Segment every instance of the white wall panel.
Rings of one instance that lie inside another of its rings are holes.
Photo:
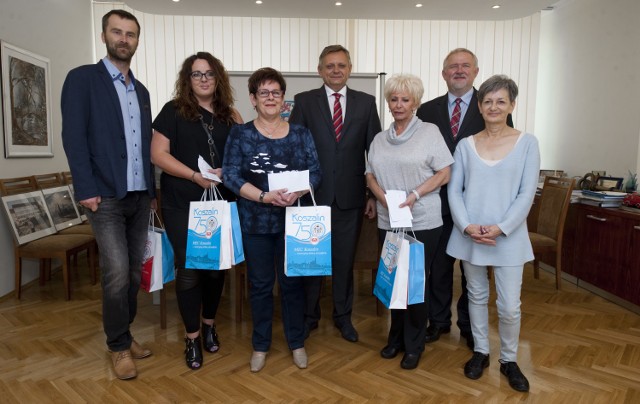
[[[421,77],[425,85],[424,101],[446,93],[446,86],[441,76],[443,58],[453,48],[466,47],[475,52],[479,60],[480,73],[475,83],[477,87],[487,78],[496,73],[508,74],[520,85],[521,94],[515,116],[518,128],[533,131],[536,78],[537,71],[536,64],[539,40],[539,15],[511,21],[440,21],[356,20],[277,18],[160,16],[136,12],[124,6],[139,18],[143,33],[140,46],[132,65],[133,72],[151,89],[154,114],[171,96],[178,68],[184,58],[200,50],[209,51],[222,60],[228,71],[251,71],[268,65],[285,72],[316,72],[318,54],[327,45],[338,43],[345,45],[351,52],[354,72],[386,72],[388,77],[395,73],[410,73]],[[104,56],[104,46],[100,40],[100,17],[110,9],[123,7],[122,3],[95,3],[94,7],[96,26],[96,46],[98,58]],[[236,90],[236,97],[246,97],[245,87]],[[389,122],[390,117],[386,111],[385,122]]]
[[[219,58],[223,55],[224,49],[225,38],[224,33],[224,26],[222,21],[222,17],[213,17],[212,23],[213,35],[213,48],[209,51],[214,55]]]

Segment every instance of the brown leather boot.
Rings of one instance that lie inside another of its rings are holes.
[[[148,349],[143,347],[134,340],[133,339],[130,348],[131,354],[134,359],[142,359],[148,357],[152,355],[152,351]]]
[[[112,352],[112,360],[115,374],[118,379],[125,380],[134,378],[137,376],[137,372],[135,364],[133,361],[130,350],[123,350],[125,351]]]

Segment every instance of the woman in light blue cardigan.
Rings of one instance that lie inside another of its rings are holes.
[[[448,193],[452,216],[455,226],[448,244],[447,253],[463,262],[469,293],[469,310],[475,346],[473,357],[465,364],[464,373],[468,378],[478,379],[489,364],[488,314],[489,286],[486,266],[493,266],[496,286],[501,346],[500,355],[500,371],[508,378],[510,386],[518,391],[529,391],[529,382],[516,364],[520,325],[520,296],[524,263],[534,260],[526,220],[536,192],[540,161],[538,143],[533,135],[519,131],[507,125],[507,116],[513,111],[518,90],[516,84],[506,76],[497,75],[490,78],[482,84],[478,92],[479,107],[485,121],[486,129],[460,142],[455,153]]]

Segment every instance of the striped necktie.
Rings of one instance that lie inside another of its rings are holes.
[[[335,99],[334,103],[333,114],[333,124],[335,135],[336,142],[339,142],[342,136],[343,119],[342,118],[342,109],[340,101],[341,94],[335,92],[333,95]]]
[[[450,122],[451,130],[452,130],[453,138],[455,139],[459,130],[461,113],[461,109],[460,104],[462,100],[460,99],[462,98],[456,98],[455,102],[456,104],[453,110]]]

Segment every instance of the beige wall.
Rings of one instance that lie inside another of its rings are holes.
[[[541,22],[538,91],[536,117],[536,134],[541,141],[542,165],[544,169],[562,169],[568,171],[571,176],[580,175],[592,170],[606,170],[608,175],[625,177],[629,170],[640,172],[640,103],[637,98],[640,93],[640,23],[640,3],[636,0],[569,0],[562,2],[551,12],[543,12]]]
[[[60,92],[66,74],[72,67],[93,62],[92,41],[91,2],[87,0],[32,0],[26,1],[0,0],[0,39],[50,60],[50,76],[53,146],[54,158],[4,158],[4,152],[0,153],[0,175],[4,178],[69,170],[61,141]],[[9,230],[9,225],[3,212],[0,216],[0,297],[14,291],[14,264],[12,234]],[[37,277],[37,262],[28,262],[23,273],[23,282],[27,282]]]

